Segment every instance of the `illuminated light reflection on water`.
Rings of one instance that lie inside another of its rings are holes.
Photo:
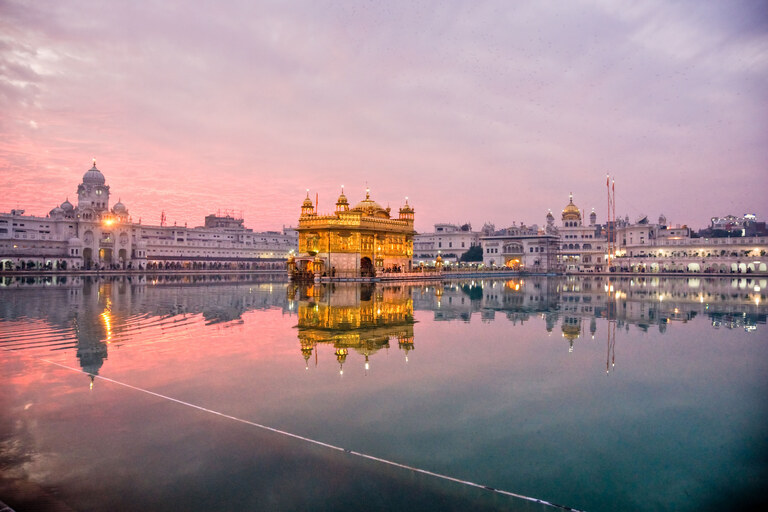
[[[179,402],[383,459],[584,510],[717,510],[762,505],[761,484],[766,478],[768,349],[765,333],[766,279],[534,278],[389,285],[343,285],[302,288],[262,277],[160,278],[5,280],[0,291],[0,344],[4,379],[0,441],[3,451],[0,499],[49,499],[78,510],[193,509],[461,510],[484,509],[546,510],[550,508],[350,456],[184,406]],[[118,385],[116,381],[157,394],[151,395]]]

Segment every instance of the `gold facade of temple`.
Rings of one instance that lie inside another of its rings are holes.
[[[414,224],[414,211],[407,200],[396,218],[391,218],[391,209],[382,207],[370,198],[370,193],[366,192],[366,198],[353,207],[350,207],[343,190],[336,203],[336,210],[331,214],[318,215],[308,193],[302,205],[297,231],[299,236],[298,254],[288,259],[289,274],[294,278],[336,277],[341,278],[372,277],[381,272],[409,271],[412,267]]]

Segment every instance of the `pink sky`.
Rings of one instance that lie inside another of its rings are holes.
[[[68,197],[75,203],[77,185],[94,157],[112,189],[112,204],[121,198],[136,221],[157,224],[163,209],[170,223],[201,225],[205,215],[223,208],[242,210],[248,227],[274,230],[296,223],[306,188],[319,195],[321,211],[331,211],[342,183],[351,202],[362,200],[367,182],[374,199],[396,210],[409,195],[419,231],[429,231],[435,222],[470,222],[478,230],[486,220],[501,228],[519,222],[543,224],[548,208],[558,214],[573,191],[575,204],[605,220],[605,174],[616,175],[618,216],[665,215],[671,223],[705,227],[712,215],[755,213],[764,221],[768,215],[768,10],[767,2],[622,2],[596,1],[522,2],[207,2],[61,1],[48,3],[0,0],[0,212],[19,207],[41,216]]]

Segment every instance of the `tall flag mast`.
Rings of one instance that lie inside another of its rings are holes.
[[[615,177],[612,181],[609,174],[606,178],[608,209],[607,213],[608,217],[607,225],[609,229],[607,230],[608,246],[608,268],[610,272],[612,260],[615,254],[617,238],[617,231],[615,211]]]

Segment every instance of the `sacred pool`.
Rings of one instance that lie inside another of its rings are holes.
[[[293,284],[280,275],[176,276],[141,277],[5,277],[0,284],[0,408],[0,499],[16,510],[561,510],[734,510],[759,508],[766,500],[762,487],[768,475],[768,350],[766,278],[674,278],[540,277],[387,284]]]

